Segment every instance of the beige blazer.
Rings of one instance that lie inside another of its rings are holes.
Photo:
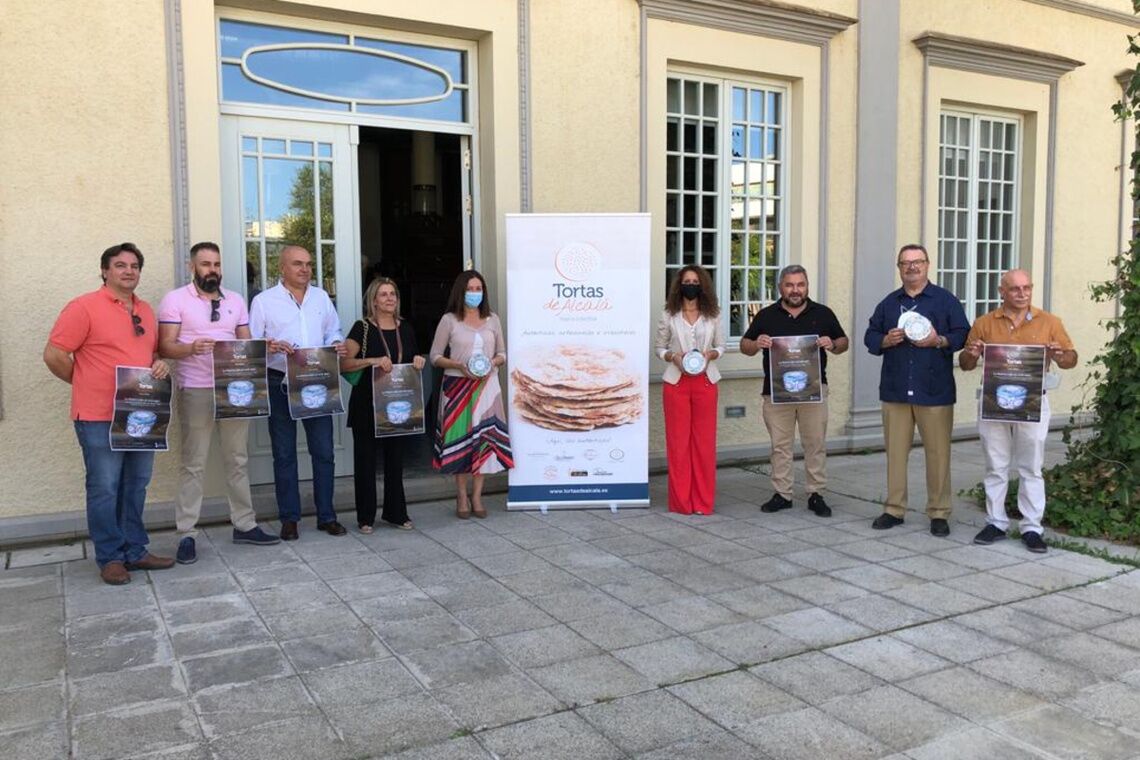
[[[717,318],[700,317],[695,325],[690,326],[679,311],[675,316],[664,310],[658,322],[655,341],[656,356],[664,361],[666,352],[683,353],[696,349],[704,352],[714,348],[720,357],[725,352],[725,342],[721,320]],[[662,378],[667,383],[676,384],[682,376],[681,370],[672,362],[667,362]],[[711,383],[717,383],[721,376],[715,360],[709,362],[705,373]],[[697,340],[695,345],[693,338],[694,326]]]

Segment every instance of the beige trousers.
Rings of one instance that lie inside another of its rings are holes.
[[[919,430],[925,456],[927,495],[927,515],[932,519],[948,519],[951,511],[950,448],[954,406],[923,406],[901,403],[882,402],[882,412],[887,458],[888,493],[884,511],[896,517],[905,518],[908,494],[908,463],[915,427]]]
[[[186,388],[179,391],[177,403],[180,421],[182,456],[180,474],[180,489],[176,507],[176,524],[178,535],[196,537],[203,495],[203,476],[215,427],[218,429],[227,484],[227,492],[232,526],[239,531],[248,531],[256,526],[256,517],[252,505],[247,466],[248,457],[247,448],[250,424],[249,420],[214,420],[213,389]]]
[[[826,437],[828,417],[827,386],[823,385],[822,390],[823,402],[813,404],[772,404],[770,396],[764,396],[762,414],[771,442],[771,480],[773,489],[784,498],[791,500],[793,493],[793,448],[797,424],[803,450],[806,479],[806,489],[809,494],[822,492],[826,485]]]

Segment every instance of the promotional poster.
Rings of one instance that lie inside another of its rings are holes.
[[[110,429],[110,448],[114,451],[168,451],[167,435],[171,416],[172,384],[171,378],[158,379],[153,376],[149,367],[137,367],[117,366],[113,418]]]
[[[506,337],[509,375],[509,428],[516,467],[509,474],[508,509],[648,504],[648,408],[649,348],[650,216],[645,214],[530,214],[506,216],[509,331]]]
[[[769,351],[770,365],[768,369],[771,382],[771,404],[808,403],[822,403],[822,374],[817,335],[794,336],[772,337],[772,346]]]
[[[290,415],[294,420],[339,414],[344,414],[344,409],[340,387],[339,360],[334,346],[310,348],[297,348],[287,356],[286,384]]]
[[[224,419],[268,417],[270,412],[267,379],[266,340],[219,340],[214,343],[213,356],[215,419]]]
[[[375,437],[397,436],[425,432],[424,398],[421,371],[410,364],[394,364],[390,372],[382,372],[372,367],[372,383],[375,432]]]
[[[1039,345],[1019,345],[985,344],[983,351],[983,365],[981,419],[986,420],[1019,423],[1035,423],[1040,421],[1046,359],[1046,347]]]

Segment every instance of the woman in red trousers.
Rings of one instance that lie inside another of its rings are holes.
[[[698,265],[687,265],[677,272],[670,286],[665,309],[658,324],[655,343],[657,356],[665,362],[663,397],[668,467],[668,506],[670,511],[686,514],[712,515],[715,499],[717,403],[717,384],[720,374],[715,362],[724,352],[725,343],[715,291],[709,274]]]

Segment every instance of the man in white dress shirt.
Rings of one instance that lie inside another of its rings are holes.
[[[280,256],[281,279],[278,284],[258,294],[253,300],[250,311],[250,329],[252,337],[267,339],[270,406],[269,430],[272,448],[276,496],[281,524],[281,540],[297,540],[300,511],[296,423],[290,416],[285,386],[286,356],[296,348],[308,348],[336,344],[339,356],[346,354],[339,319],[334,306],[326,292],[310,284],[313,272],[313,259],[309,252],[300,246],[289,245],[282,250]],[[333,503],[334,454],[333,416],[302,419],[312,464],[314,500],[317,512],[317,528],[334,536],[344,536],[347,530],[337,521]]]

